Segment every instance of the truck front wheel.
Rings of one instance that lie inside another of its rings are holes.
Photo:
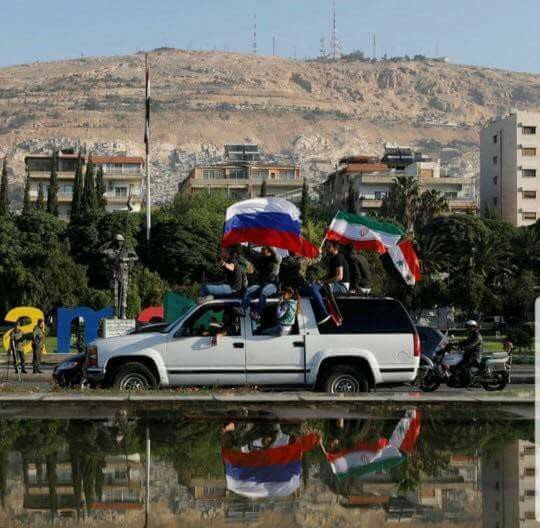
[[[143,364],[134,362],[130,362],[123,365],[115,372],[113,384],[114,388],[125,391],[144,390],[155,389],[157,384],[154,376],[150,370]]]
[[[325,392],[334,394],[341,393],[364,393],[369,391],[369,385],[367,380],[356,368],[346,365],[340,365],[333,367],[325,378],[323,384],[323,389]]]

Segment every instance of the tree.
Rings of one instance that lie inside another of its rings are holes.
[[[70,220],[73,221],[81,214],[82,201],[83,189],[84,182],[83,181],[83,162],[82,153],[79,151],[78,163],[74,181],[73,194],[71,206]]]
[[[347,212],[354,214],[356,214],[356,206],[355,193],[353,184],[352,180],[349,185],[348,195],[347,206]]]
[[[434,189],[424,191],[420,194],[415,214],[414,227],[416,232],[433,220],[435,218],[448,211],[449,207],[447,200],[440,192]]]
[[[301,201],[300,206],[301,218],[303,223],[306,223],[308,219],[308,210],[310,203],[309,191],[309,187],[306,179],[304,179],[302,190]]]
[[[397,176],[392,184],[390,191],[383,200],[380,212],[382,216],[399,221],[403,225],[407,231],[413,232],[419,201],[420,193],[418,181],[414,176]]]
[[[105,198],[106,188],[104,180],[104,173],[103,168],[101,165],[98,169],[96,179],[96,203],[98,210],[105,211],[107,203],[107,199]]]
[[[29,168],[27,168],[26,173],[26,178],[24,192],[23,210],[23,214],[28,214],[31,208],[30,189],[30,172]]]
[[[36,209],[39,210],[44,210],[45,207],[44,202],[44,194],[43,185],[40,181],[38,188],[38,194],[36,202]]]
[[[94,180],[94,165],[90,156],[86,168],[86,172],[84,181],[84,185],[83,194],[81,202],[81,214],[88,214],[96,209],[96,192]]]
[[[264,179],[261,185],[260,193],[260,197],[266,197],[267,193],[267,183],[266,179]]]
[[[5,217],[9,215],[9,198],[8,194],[9,190],[8,182],[7,167],[7,155],[4,159],[2,169],[0,187],[0,217]]]
[[[58,192],[59,188],[58,183],[58,177],[57,173],[58,165],[58,153],[55,148],[53,151],[49,186],[47,200],[47,212],[56,216],[58,216]]]

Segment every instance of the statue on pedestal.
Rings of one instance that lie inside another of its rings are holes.
[[[128,248],[124,238],[121,234],[116,234],[112,241],[101,247],[100,250],[109,260],[111,272],[111,288],[113,295],[113,305],[115,316],[121,319],[126,319],[127,305],[127,298],[129,282],[129,270],[131,262],[137,261],[138,257],[134,250]]]

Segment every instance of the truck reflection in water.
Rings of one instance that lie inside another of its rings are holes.
[[[160,420],[130,419],[124,414],[111,421],[55,420],[0,420],[0,526],[34,527],[41,526],[133,527],[228,526],[286,527],[391,526],[403,522],[419,526],[517,527],[534,526],[534,465],[533,422],[521,419],[455,420],[428,409],[358,415],[315,420],[291,419],[278,421],[266,414],[233,413],[186,418],[173,413]]]

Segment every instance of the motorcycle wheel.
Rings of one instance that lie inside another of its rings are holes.
[[[497,381],[481,382],[481,386],[488,392],[499,391],[503,390],[506,386],[508,382],[507,375],[500,373],[495,373],[494,376]]]
[[[441,382],[439,378],[430,371],[429,370],[421,380],[420,379],[419,385],[420,389],[425,392],[433,392],[437,390],[440,386]]]

